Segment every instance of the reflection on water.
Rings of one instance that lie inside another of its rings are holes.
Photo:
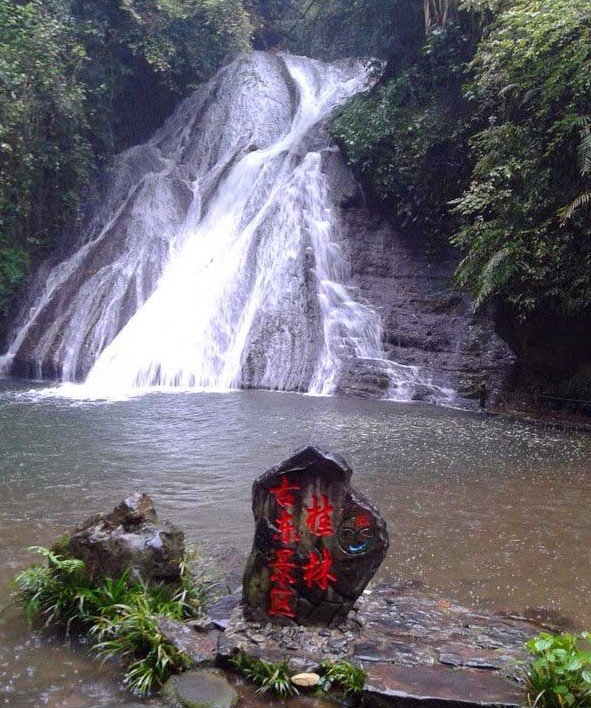
[[[214,550],[231,545],[246,554],[251,540],[250,490],[253,478],[306,443],[341,453],[354,469],[354,483],[378,504],[388,523],[392,547],[379,575],[387,579],[419,580],[442,594],[473,605],[514,610],[544,606],[571,617],[580,626],[585,624],[590,604],[591,568],[588,557],[591,535],[585,512],[591,503],[590,437],[500,420],[488,416],[418,405],[254,392],[215,394],[154,394],[117,403],[69,401],[13,389],[0,392],[0,564],[5,568],[0,581],[0,604],[6,603],[9,577],[31,560],[22,549],[31,544],[49,544],[60,532],[97,511],[107,511],[132,491],[145,491],[153,497],[158,513],[185,528],[187,538]],[[31,636],[14,610],[0,616],[0,705],[56,705],[78,707],[116,705],[125,700],[107,674],[79,653]]]

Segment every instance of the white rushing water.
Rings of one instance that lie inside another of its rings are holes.
[[[364,361],[377,368],[393,398],[410,398],[412,386],[425,384],[418,369],[387,362],[382,349],[382,329],[379,314],[357,296],[351,283],[338,215],[331,202],[323,158],[332,149],[319,126],[337,105],[369,85],[368,70],[362,62],[322,63],[302,57],[256,53],[236,61],[185,102],[149,143],[122,154],[101,208],[74,254],[50,273],[3,362],[6,370],[15,359],[27,362],[29,375],[58,375],[64,381],[84,380],[90,390],[110,393],[155,387],[214,389],[253,387],[329,394],[335,390],[347,361]]]

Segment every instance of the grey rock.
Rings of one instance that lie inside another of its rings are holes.
[[[481,671],[477,672],[467,670],[460,672],[446,669],[440,666],[415,668],[390,664],[374,664],[369,667],[361,705],[373,707],[394,706],[398,708],[435,708],[458,708],[475,708],[488,706],[492,708],[511,708],[524,705],[524,696],[522,691],[516,684],[512,685],[498,676]]]
[[[165,685],[163,693],[172,706],[180,708],[231,708],[237,704],[239,696],[221,671],[217,669],[199,669],[186,672],[171,678]]]
[[[346,660],[365,669],[368,675],[360,705],[376,708],[387,706],[415,708],[470,708],[525,705],[525,697],[520,678],[521,667],[527,658],[524,643],[539,632],[539,626],[527,621],[470,609],[452,600],[443,599],[411,587],[393,587],[384,585],[372,588],[371,594],[364,594],[357,602],[357,621],[350,620],[341,628],[317,628],[298,626],[277,626],[255,621],[245,621],[240,607],[234,611],[228,628],[220,638],[219,658],[228,658],[239,649],[268,661],[287,660],[290,673],[316,671],[320,662]]]
[[[219,631],[215,630],[203,631],[197,631],[191,624],[178,621],[161,615],[157,620],[158,628],[168,642],[186,655],[194,666],[200,666],[213,665],[217,654]]]
[[[136,493],[124,500],[109,514],[98,514],[86,520],[71,533],[65,545],[65,554],[84,561],[87,574],[94,579],[105,577],[119,578],[127,571],[132,582],[174,581],[180,577],[180,562],[184,554],[184,533],[168,521],[158,522],[152,500],[145,494]]]
[[[341,153],[327,150],[324,165],[333,201],[337,205],[344,232],[342,242],[348,253],[351,265],[352,285],[356,286],[359,297],[381,313],[384,330],[386,361],[377,364],[386,371],[388,362],[420,367],[422,378],[431,382],[430,391],[418,390],[414,396],[412,380],[399,397],[425,401],[441,400],[450,395],[437,390],[450,388],[458,391],[465,405],[470,406],[472,393],[480,381],[485,380],[492,397],[503,387],[513,368],[515,357],[508,345],[495,331],[495,313],[491,311],[474,312],[472,299],[455,285],[453,275],[461,256],[452,249],[433,258],[415,240],[396,231],[376,211],[366,206],[360,188],[351,183],[351,176]],[[338,387],[340,393],[365,397],[397,397],[397,390],[389,391],[379,379],[374,382],[376,361],[359,359],[355,367],[343,367]]]
[[[231,615],[235,608],[239,605],[242,598],[241,590],[235,593],[223,596],[213,603],[207,608],[208,616],[211,620],[214,626],[224,631],[229,626]]]

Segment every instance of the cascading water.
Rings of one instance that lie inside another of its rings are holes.
[[[320,124],[339,103],[369,85],[367,69],[361,62],[322,63],[296,56],[256,53],[236,60],[181,105],[173,117],[146,145],[133,148],[121,156],[102,204],[73,255],[53,269],[4,359],[3,367],[36,376],[58,376],[64,381],[84,380],[88,386],[105,393],[151,387],[229,388],[248,387],[333,393],[346,361],[377,361],[400,398],[409,397],[409,387],[424,383],[416,369],[387,362],[382,351],[379,314],[353,294],[340,238],[341,231],[323,169],[323,159],[330,146]]]

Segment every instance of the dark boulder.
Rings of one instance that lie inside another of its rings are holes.
[[[83,560],[90,577],[95,580],[104,577],[120,578],[127,571],[132,582],[174,581],[180,577],[180,563],[184,554],[184,532],[168,521],[158,521],[152,500],[145,494],[135,493],[123,501],[109,514],[98,514],[88,519],[74,530],[60,550],[68,556]]]
[[[322,452],[314,447],[306,447],[256,480],[253,486],[253,510],[255,521],[255,534],[253,546],[244,574],[243,597],[245,617],[254,620],[317,626],[338,626],[344,622],[357,599],[383,560],[388,547],[388,537],[385,523],[378,511],[365,497],[350,484],[351,472],[345,461],[336,455]]]

